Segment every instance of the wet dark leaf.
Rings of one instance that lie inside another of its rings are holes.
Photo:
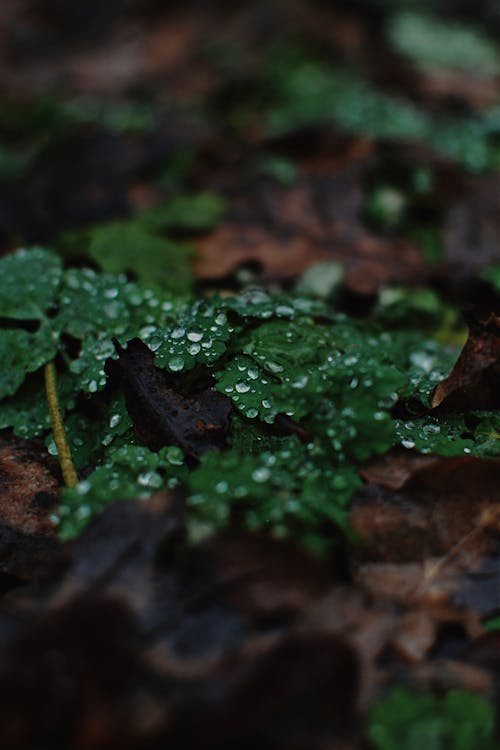
[[[445,380],[438,384],[431,394],[430,403],[433,409],[439,409],[440,412],[495,409],[500,408],[500,319],[493,312],[485,321],[472,320],[469,324],[469,336],[451,373]]]
[[[168,379],[164,371],[154,366],[154,355],[138,338],[129,341],[126,349],[115,343],[119,355],[118,364],[120,370],[122,387],[125,393],[127,407],[140,440],[153,450],[157,450],[166,445],[178,445],[190,456],[198,458],[209,449],[224,446],[229,426],[229,417],[231,410],[231,402],[229,398],[209,388],[198,392],[190,397],[185,397],[168,385]]]

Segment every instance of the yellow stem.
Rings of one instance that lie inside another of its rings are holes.
[[[78,482],[78,478],[73,463],[70,448],[67,441],[58,400],[56,382],[56,376],[54,362],[46,363],[44,370],[45,380],[45,386],[52,426],[53,433],[57,449],[62,473],[65,484],[69,487],[74,487]]]

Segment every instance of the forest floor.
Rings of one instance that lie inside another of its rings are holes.
[[[0,9],[0,463],[0,747],[12,750],[148,750],[156,748],[231,750],[492,750],[500,748],[500,73],[500,12],[490,2],[400,2],[396,0],[221,2],[6,0]]]

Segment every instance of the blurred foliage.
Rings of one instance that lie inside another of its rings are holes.
[[[429,694],[418,694],[402,687],[396,687],[372,709],[367,733],[373,749],[380,750],[449,750],[497,750],[499,746],[494,740],[495,715],[492,707],[485,698],[464,690],[452,690],[442,697]]]

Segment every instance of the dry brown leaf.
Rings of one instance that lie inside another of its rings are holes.
[[[450,375],[435,387],[430,397],[430,403],[433,409],[439,408],[440,411],[456,411],[496,409],[500,407],[500,318],[492,313],[486,321],[472,320],[469,324],[469,336]]]

